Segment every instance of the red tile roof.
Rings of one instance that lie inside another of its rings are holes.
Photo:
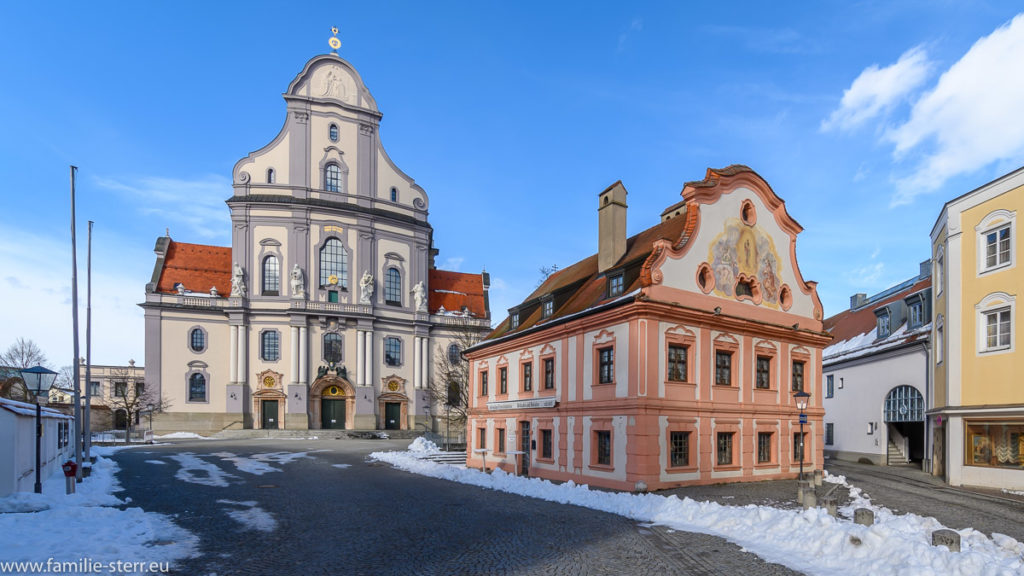
[[[520,311],[519,326],[515,331],[520,331],[536,325],[580,312],[615,299],[607,297],[607,275],[598,271],[598,255],[594,254],[576,263],[553,273],[529,296],[517,307]],[[676,245],[685,239],[689,219],[686,214],[662,222],[627,239],[626,252],[608,272],[624,272],[625,285],[622,294],[627,294],[650,282],[643,277],[641,268],[653,252],[654,241],[664,239]],[[549,295],[553,296],[555,309],[551,316],[542,319],[543,310],[539,300]],[[496,338],[512,332],[507,317],[486,339]]]
[[[170,240],[160,277],[156,288],[156,292],[175,293],[175,284],[182,283],[187,290],[195,292],[208,292],[215,286],[222,297],[227,297],[231,289],[231,248],[178,242]]]
[[[887,295],[875,301],[870,300],[864,305],[854,310],[848,309],[824,320],[822,328],[833,336],[833,344],[837,344],[876,329],[877,323],[877,318],[873,311],[894,302],[901,300],[912,294],[925,290],[931,286],[931,280],[930,275],[917,280],[907,287]],[[895,332],[898,327],[893,325],[891,330]]]
[[[431,269],[428,276],[429,288],[428,308],[431,313],[435,313],[443,307],[447,312],[461,312],[464,307],[476,318],[489,318],[482,274],[473,274],[450,271]]]

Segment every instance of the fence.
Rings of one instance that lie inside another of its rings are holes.
[[[132,430],[129,435],[126,430],[109,430],[101,432],[94,432],[92,435],[92,442],[108,442],[113,443],[117,442],[126,443],[153,443],[153,432],[150,430]],[[126,442],[126,436],[128,437]]]

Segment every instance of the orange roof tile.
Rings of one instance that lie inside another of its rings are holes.
[[[186,289],[195,292],[208,292],[212,287],[216,287],[221,296],[226,297],[231,291],[231,248],[205,245],[182,243],[170,240],[160,277],[156,288],[156,292],[174,293],[176,283],[182,283]]]
[[[483,282],[483,275],[431,269],[428,276],[429,286],[428,308],[430,312],[435,313],[443,307],[446,311],[459,312],[465,307],[475,318],[489,318]]]

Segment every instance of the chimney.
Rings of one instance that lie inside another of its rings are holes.
[[[626,252],[626,200],[627,192],[620,180],[599,194],[599,236],[598,273],[602,272],[614,266]]]
[[[490,277],[488,272],[487,274],[486,269],[482,269],[481,276],[483,285],[484,297],[485,317],[489,319],[490,318],[489,297]]]
[[[864,305],[867,301],[867,297],[865,293],[858,293],[851,296],[850,301],[850,309],[854,310]]]
[[[932,260],[928,259],[920,263],[919,274],[919,278],[931,277]]]

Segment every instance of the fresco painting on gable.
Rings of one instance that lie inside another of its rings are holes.
[[[711,244],[708,258],[715,277],[714,292],[724,297],[738,297],[736,287],[739,282],[744,281],[757,286],[760,294],[760,303],[776,309],[779,307],[779,290],[782,283],[780,275],[780,261],[772,239],[757,226],[748,226],[737,218],[731,218],[726,221],[723,232],[718,235]]]

